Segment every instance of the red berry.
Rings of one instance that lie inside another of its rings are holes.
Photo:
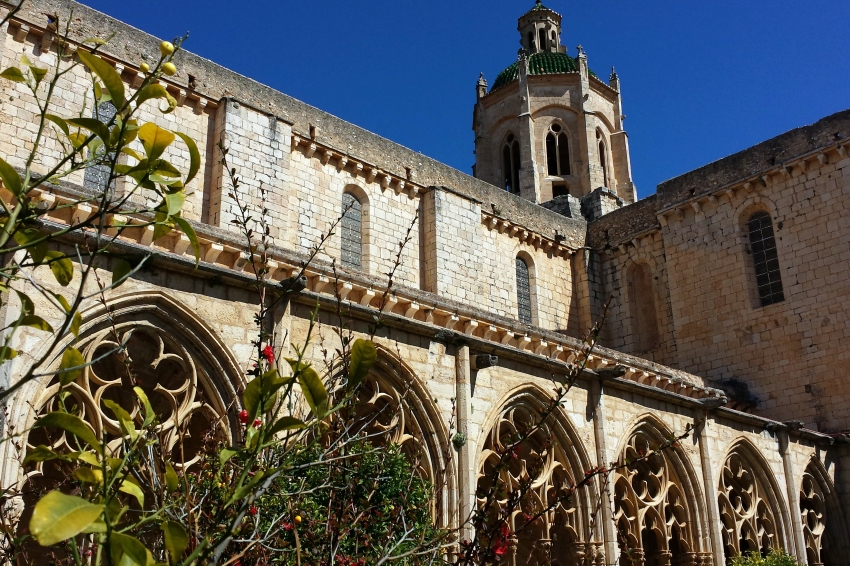
[[[258,512],[258,511],[257,507],[252,505],[249,509],[249,513],[252,515],[256,515]]]
[[[249,417],[247,410],[243,410],[239,413],[238,417],[241,423],[243,424],[247,424]]]
[[[253,424],[254,428],[258,428],[262,425],[262,421],[260,418],[256,418]]]

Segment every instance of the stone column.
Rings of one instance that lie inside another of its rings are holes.
[[[800,511],[800,506],[799,493],[793,467],[793,456],[789,450],[790,444],[790,439],[787,429],[778,431],[779,448],[782,459],[787,493],[790,517],[793,533],[793,545],[797,559],[802,564],[807,564],[806,548],[802,524],[802,517]]]
[[[525,52],[521,51],[518,62],[519,71],[520,105],[520,113],[518,117],[521,160],[521,166],[519,174],[520,186],[520,196],[536,203],[540,201],[540,195],[539,178],[537,172],[536,146],[534,132],[534,123],[527,77],[528,71],[528,60]]]
[[[474,527],[466,522],[470,517],[475,505],[475,484],[474,455],[470,453],[470,446],[468,438],[468,426],[471,396],[471,375],[469,346],[462,345],[457,347],[455,358],[456,368],[456,416],[458,437],[463,439],[464,443],[456,442],[455,446],[457,451],[458,473],[457,483],[458,487],[458,526],[462,525],[460,539],[465,540],[472,540],[474,533]]]
[[[714,473],[708,437],[708,432],[714,425],[714,420],[708,413],[704,413],[704,419],[702,423],[697,425],[696,430],[700,453],[704,488],[709,523],[708,528],[714,566],[725,566],[725,557],[723,547],[720,516],[717,498],[717,485]]]
[[[595,445],[596,465],[603,466],[609,466],[605,432],[606,424],[603,398],[604,394],[602,382],[597,379],[592,379],[590,385],[590,400],[592,404]],[[600,482],[600,497],[602,498],[601,509],[605,559],[606,564],[613,564],[618,552],[615,524],[613,518],[613,500],[609,482]]]

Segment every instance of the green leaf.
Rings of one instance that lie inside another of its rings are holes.
[[[90,503],[79,497],[66,495],[56,491],[51,491],[35,504],[29,526],[30,531],[40,545],[49,546],[68,539],[82,532],[98,519],[103,512],[104,506]]]
[[[32,301],[27,295],[22,292],[15,290],[16,293],[21,303],[21,313],[25,315],[28,314],[32,314],[34,311],[34,306]]]
[[[20,320],[20,326],[26,326],[31,327],[39,330],[49,332],[53,332],[52,326],[39,316],[35,315],[24,315]]]
[[[185,193],[181,190],[171,193],[166,193],[164,197],[167,208],[167,212],[168,216],[175,216],[179,214],[185,202]]]
[[[79,337],[80,328],[82,323],[82,318],[81,313],[77,312],[73,316],[69,328],[70,332],[76,337]]]
[[[249,416],[249,422],[254,420],[257,415],[261,398],[261,380],[258,376],[248,383],[243,393],[243,405],[247,411]]]
[[[99,468],[101,464],[96,455],[88,451],[84,451],[79,453],[78,459],[83,462],[88,464],[94,467],[98,467]]]
[[[43,238],[43,234],[36,229],[32,228],[25,228],[19,230],[14,233],[14,239],[18,245],[26,248],[35,264],[41,264],[48,250],[47,243]]]
[[[139,161],[145,158],[139,153],[133,149],[128,147],[122,147],[120,152],[130,156]]]
[[[54,296],[66,312],[67,313],[71,312],[71,306],[65,297],[60,294],[56,293],[55,292]]]
[[[138,137],[142,141],[144,149],[149,161],[152,161],[159,158],[167,147],[175,140],[175,135],[171,131],[158,127],[155,123],[147,122],[139,128]]]
[[[185,182],[186,186],[193,180],[200,168],[201,163],[200,154],[196,144],[192,138],[185,134],[177,131],[176,133],[188,147],[190,154],[190,165]]]
[[[112,284],[113,288],[116,288],[125,282],[129,274],[132,270],[132,266],[126,260],[120,259],[114,265],[112,276]]]
[[[135,440],[137,433],[135,429],[131,415],[122,407],[113,401],[104,398],[101,402],[107,408],[111,410],[119,422],[123,431],[129,436],[131,440]]]
[[[27,81],[20,69],[16,67],[11,67],[6,69],[0,73],[0,77],[16,82],[23,83]]]
[[[306,426],[304,422],[296,418],[290,416],[286,416],[279,419],[274,424],[269,430],[266,437],[271,437],[280,432],[287,430],[304,429]]]
[[[199,263],[201,250],[199,241],[196,233],[188,221],[180,217],[173,217],[174,221],[181,230],[188,238],[192,246],[196,261],[196,267]]]
[[[73,264],[69,258],[59,251],[51,250],[44,256],[49,263],[50,268],[59,284],[63,286],[67,286],[73,278],[74,270]]]
[[[137,539],[131,536],[113,532],[110,541],[110,549],[113,564],[117,566],[147,566],[148,560],[148,552],[144,545]]]
[[[30,462],[41,462],[56,459],[67,459],[66,456],[58,454],[46,446],[40,445],[28,451],[23,463],[26,464]]]
[[[143,103],[149,100],[162,98],[166,99],[168,105],[168,109],[162,112],[166,114],[172,112],[177,106],[177,102],[167,91],[161,84],[150,84],[140,91],[136,100],[137,107],[141,107]]]
[[[143,422],[143,427],[146,427],[153,422],[156,416],[153,408],[150,402],[148,397],[142,388],[137,386],[133,388],[136,394],[142,402],[145,409],[145,418]]]
[[[219,457],[220,466],[223,467],[228,460],[235,455],[240,451],[232,449],[226,448],[221,450]]]
[[[103,480],[103,475],[102,470],[84,467],[79,467],[74,472],[74,477],[83,482],[93,484],[100,484]]]
[[[102,122],[93,118],[75,118],[66,120],[68,124],[88,130],[94,133],[104,145],[109,146],[110,136],[109,128]],[[97,148],[90,144],[90,148],[94,154]]]
[[[172,521],[166,521],[161,524],[161,528],[164,534],[165,544],[166,548],[171,555],[173,562],[177,563],[189,544],[189,539],[185,529],[179,523]]]
[[[363,339],[357,339],[352,346],[350,357],[348,384],[349,389],[355,387],[363,381],[371,369],[377,358],[377,350],[375,345],[372,341]]]
[[[48,71],[47,69],[36,67],[30,64],[29,68],[35,80],[36,86],[40,83],[46,75]]]
[[[61,385],[65,386],[77,379],[81,375],[85,361],[82,355],[76,348],[68,347],[63,353],[58,374]]]
[[[72,434],[99,452],[103,454],[103,449],[100,443],[97,439],[89,426],[85,422],[75,415],[59,412],[51,412],[37,420],[32,428],[58,428]]]
[[[58,126],[66,136],[70,136],[70,130],[68,125],[66,121],[60,117],[52,114],[45,114],[45,118]]]
[[[0,179],[2,179],[3,184],[11,193],[17,197],[21,196],[22,190],[22,181],[16,170],[4,160],[0,157]]]
[[[307,402],[316,417],[320,419],[327,415],[328,409],[328,395],[325,387],[315,370],[308,366],[303,368],[298,375],[298,381]]]
[[[137,499],[141,507],[144,507],[144,493],[140,487],[129,478],[127,478],[120,484],[119,491],[130,495]]]
[[[119,74],[114,68],[101,58],[93,54],[80,50],[78,55],[83,63],[95,74],[100,78],[108,91],[116,108],[120,110],[125,105],[124,92],[124,84]]]
[[[170,463],[166,463],[165,468],[165,476],[166,486],[169,492],[175,492],[179,487],[179,480],[177,475],[173,467]]]

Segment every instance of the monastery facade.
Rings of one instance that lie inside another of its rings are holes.
[[[416,443],[428,473],[449,470],[435,507],[446,525],[459,525],[474,507],[477,477],[488,465],[486,454],[512,427],[538,411],[581,348],[583,336],[610,303],[599,347],[550,428],[556,441],[538,494],[544,502],[552,485],[598,465],[622,461],[694,425],[694,436],[647,463],[584,492],[569,508],[556,508],[512,546],[511,562],[573,564],[721,565],[741,551],[782,547],[808,565],[841,565],[850,548],[845,509],[850,506],[850,453],[844,431],[850,429],[850,353],[840,343],[850,335],[846,302],[850,297],[850,110],[835,114],[663,183],[652,196],[637,201],[623,119],[620,79],[613,70],[605,80],[593,72],[583,49],[569,50],[562,44],[561,16],[539,3],[519,19],[520,54],[492,83],[478,79],[473,121],[477,159],[472,177],[190,53],[178,54],[178,74],[162,81],[178,102],[174,113],[141,116],[197,140],[204,166],[188,188],[186,213],[202,243],[198,269],[187,238],[176,235],[153,242],[151,228],[128,229],[120,244],[127,253],[155,252],[150,266],[108,296],[109,313],[96,301],[86,304],[80,341],[92,356],[110,326],[142,325],[146,333],[129,346],[172,354],[181,361],[172,378],[193,383],[178,400],[188,418],[211,418],[238,404],[255,330],[250,282],[227,181],[215,144],[223,138],[241,178],[241,197],[258,207],[262,185],[271,221],[273,280],[290,278],[345,208],[351,209],[321,255],[307,267],[307,288],[275,317],[283,351],[302,341],[317,302],[327,323],[335,312],[334,272],[356,333],[368,333],[400,244],[409,235],[377,339],[381,353],[370,386],[396,402],[406,418],[397,438]],[[141,82],[140,62],[157,58],[158,39],[70,0],[33,0],[0,33],[2,68],[17,65],[22,53],[43,66],[56,65],[56,43],[43,14],[75,15],[75,38],[115,35],[103,51],[131,90]],[[34,108],[21,85],[0,83],[0,154],[16,167],[33,132]],[[12,422],[30,423],[53,384],[44,381],[24,388],[7,406]],[[77,384],[95,431],[111,426],[97,403],[110,378],[102,374]],[[93,101],[81,69],[61,82],[59,97],[68,116]],[[36,331],[19,335],[20,357],[3,366],[0,378],[8,384],[46,343]],[[58,203],[89,191],[97,178],[81,173],[41,196]],[[321,365],[322,349],[337,341],[330,324],[321,326],[308,356]],[[18,480],[21,473],[8,452],[1,471],[5,486]],[[189,155],[174,147],[166,157],[178,167],[188,168]],[[45,146],[43,169],[60,154],[55,139]],[[619,377],[604,379],[602,369],[625,366]],[[86,210],[56,212],[57,224]],[[621,555],[623,540],[634,551]]]

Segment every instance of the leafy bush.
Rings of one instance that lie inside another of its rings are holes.
[[[772,549],[765,557],[759,552],[749,552],[744,555],[740,555],[731,559],[731,566],[800,566],[795,558],[784,551],[780,549]]]

